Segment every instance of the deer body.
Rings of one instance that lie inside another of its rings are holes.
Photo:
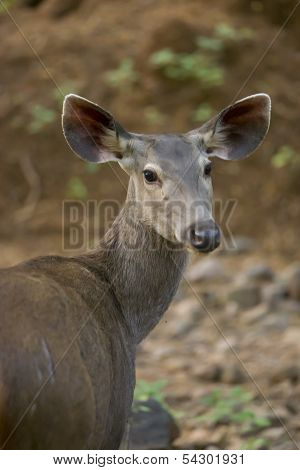
[[[126,222],[126,205],[96,252],[72,258],[53,256],[37,258],[1,272],[0,288],[2,293],[0,341],[2,356],[6,360],[1,362],[1,376],[3,399],[1,417],[3,424],[2,444],[8,439],[5,448],[34,448],[115,449],[119,447],[131,407],[135,381],[135,360],[136,346],[159,321],[176,291],[187,256],[185,250],[174,253],[165,247],[165,240],[152,230],[138,223],[132,227],[130,236],[136,239],[141,248],[138,252],[128,251],[116,236]],[[39,389],[46,382],[44,387],[20,425],[8,440],[9,435]],[[67,356],[56,365],[68,348]]]
[[[212,217],[212,193],[208,155],[228,159],[241,159],[253,151],[262,140],[269,126],[270,100],[266,95],[255,95],[232,105],[203,127],[184,135],[144,136],[125,132],[111,115],[95,104],[71,94],[65,101],[63,119],[65,137],[70,145],[83,159],[98,163],[109,160],[118,161],[131,177],[125,206],[95,251],[75,257],[51,256],[40,257],[0,271],[0,442],[2,448],[23,449],[118,449],[130,414],[135,382],[135,358],[137,346],[157,324],[174,296],[186,265],[188,248],[201,253],[211,251],[219,245],[220,232]]]

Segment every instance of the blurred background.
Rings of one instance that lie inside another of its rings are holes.
[[[133,433],[134,448],[260,448],[283,449],[296,448],[300,440],[300,264],[299,260],[300,192],[300,122],[299,118],[300,88],[300,8],[296,9],[282,29],[297,2],[289,0],[181,0],[5,0],[0,7],[1,52],[0,99],[0,212],[0,266],[7,266],[36,255],[62,252],[62,200],[125,200],[127,177],[118,166],[90,166],[75,157],[64,142],[60,120],[63,95],[71,92],[80,94],[108,109],[130,132],[184,132],[197,127],[234,100],[258,92],[270,93],[273,105],[271,128],[265,142],[252,158],[240,163],[215,161],[213,178],[216,198],[224,202],[235,198],[238,203],[230,219],[230,228],[235,238],[235,251],[222,250],[208,258],[195,259],[173,305],[162,322],[139,349],[136,400],[150,400],[149,410],[136,406],[135,415],[137,432]]]

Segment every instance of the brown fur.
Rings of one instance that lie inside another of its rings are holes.
[[[146,136],[127,133],[110,114],[95,104],[75,95],[70,95],[65,98],[63,113],[63,124],[65,136],[71,148],[82,158],[91,162],[118,161],[130,175],[128,198],[124,208],[95,252],[72,258],[57,256],[41,257],[0,272],[0,439],[2,447],[14,449],[118,449],[131,409],[135,380],[135,357],[137,345],[159,321],[175,294],[186,262],[188,248],[208,252],[219,245],[219,233],[212,216],[213,203],[211,178],[205,170],[209,164],[208,155],[237,160],[244,158],[259,145],[268,129],[270,116],[270,99],[265,95],[255,95],[232,105],[203,127],[184,135],[160,135]],[[145,171],[157,173],[154,183],[145,180]]]
[[[120,231],[129,235],[125,207],[96,252],[73,258],[54,256],[41,257],[1,271],[0,283],[1,295],[1,326],[0,333],[1,355],[1,381],[7,392],[2,408],[1,422],[6,424],[2,432],[2,447],[13,449],[71,449],[115,449],[119,447],[131,407],[135,380],[134,362],[137,343],[154,327],[169,304],[176,290],[186,259],[185,251],[172,252],[161,237],[140,223],[131,223],[131,238],[136,239],[139,250],[127,250],[125,237],[120,238]],[[14,427],[36,394],[46,381],[45,386],[15,431]],[[160,249],[151,251],[154,242]]]

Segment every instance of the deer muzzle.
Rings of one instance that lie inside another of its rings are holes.
[[[187,231],[186,238],[192,247],[199,252],[210,252],[216,249],[220,245],[221,239],[221,234],[220,230],[218,226],[214,221],[210,220],[211,221],[204,222],[197,224],[192,224]]]

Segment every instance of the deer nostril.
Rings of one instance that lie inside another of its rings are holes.
[[[197,243],[203,243],[204,241],[204,233],[202,232],[196,232],[193,228],[191,231],[191,238],[192,244]]]
[[[197,230],[198,229],[192,228],[190,231],[190,241],[193,247],[197,249],[197,251],[208,252],[212,251],[218,247],[220,243],[220,229],[216,226],[213,228],[209,228]]]

